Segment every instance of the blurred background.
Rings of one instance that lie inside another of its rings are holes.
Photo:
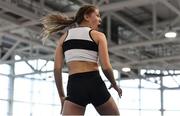
[[[116,80],[118,84],[123,90],[123,95],[121,100],[115,90],[111,89],[110,91],[116,102],[122,116],[180,116],[180,35],[180,0],[0,0],[0,116],[59,116],[61,107],[53,76],[54,54],[58,39],[59,39],[63,32],[59,32],[48,39],[43,46],[42,39],[40,35],[42,27],[39,19],[51,12],[56,11],[66,14],[68,16],[74,16],[77,10],[84,4],[93,4],[99,7],[102,20],[100,31],[105,33],[108,43],[111,62],[113,67]],[[85,116],[99,116],[99,115],[91,104],[89,104],[86,109]],[[65,92],[68,78],[68,71],[66,65],[63,68],[63,81]],[[101,71],[102,77],[108,88],[110,84]]]

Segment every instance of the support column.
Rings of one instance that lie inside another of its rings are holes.
[[[164,91],[163,80],[163,76],[161,76],[160,79],[160,95],[161,99],[160,97],[161,104],[160,113],[161,111],[161,116],[164,116],[164,100],[162,99],[164,99],[163,95]]]
[[[141,95],[142,83],[142,78],[143,77],[139,76],[139,88],[138,86],[139,90],[139,116],[141,116]],[[140,74],[140,73],[139,72],[139,74]]]
[[[12,64],[11,65],[11,70],[10,74],[11,76],[9,78],[9,90],[8,97],[9,95],[9,100],[8,109],[9,107],[8,112],[8,116],[12,116],[13,112],[13,103],[14,99],[13,101],[14,95],[14,82],[15,76],[14,78],[15,72],[14,73],[15,63],[14,63]],[[14,55],[13,58],[14,60]]]
[[[39,16],[44,16],[42,15],[46,12],[44,12],[45,6],[45,1],[44,0],[40,0],[40,9],[37,9],[40,11]]]
[[[108,41],[111,41],[111,17],[110,12],[107,16],[107,37]]]
[[[3,45],[2,47],[2,39],[0,35],[0,60],[2,56]]]
[[[152,14],[153,12],[152,16],[153,14],[153,20],[152,18],[153,22],[153,39],[158,39],[156,38],[157,24],[157,17],[156,6],[156,2],[152,4],[152,12],[153,10]]]
[[[118,36],[119,38],[118,31],[118,27],[119,27],[118,23],[117,23],[113,21],[112,23],[112,19],[110,25],[111,23],[111,40],[117,44],[119,43]],[[110,18],[112,15],[111,13]]]

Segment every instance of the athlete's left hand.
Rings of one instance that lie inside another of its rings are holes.
[[[63,112],[64,100],[65,102],[66,97],[62,97],[60,98],[61,100],[61,107],[60,114],[64,113]]]

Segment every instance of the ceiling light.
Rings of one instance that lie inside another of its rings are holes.
[[[165,35],[166,38],[176,38],[177,34],[176,32],[171,30],[171,31],[166,32]]]
[[[124,67],[123,69],[122,67],[122,71],[126,72],[130,72],[132,70],[128,67]]]

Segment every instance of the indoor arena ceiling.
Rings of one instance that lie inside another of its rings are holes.
[[[22,61],[26,61],[32,59],[37,59],[39,58],[49,60],[53,60],[56,43],[61,33],[53,36],[53,37],[46,41],[45,45],[42,44],[40,33],[41,31],[41,25],[39,19],[43,16],[50,12],[57,11],[64,13],[69,16],[73,16],[79,7],[84,4],[93,4],[98,5],[101,15],[103,22],[101,27],[101,31],[105,33],[108,39],[110,57],[113,67],[119,70],[123,67],[129,67],[133,69],[138,69],[142,68],[149,69],[180,69],[180,4],[180,0],[0,0],[0,64],[8,63],[12,63]],[[177,31],[177,38],[167,38],[163,35],[170,30]],[[14,60],[13,55],[19,55],[23,59],[19,60]]]

